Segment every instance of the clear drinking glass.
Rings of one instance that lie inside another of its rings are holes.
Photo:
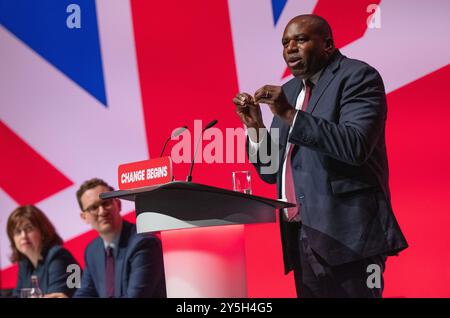
[[[251,178],[250,171],[235,171],[232,173],[233,185],[233,190],[237,192],[245,193],[246,194],[250,194],[252,193],[251,186]]]

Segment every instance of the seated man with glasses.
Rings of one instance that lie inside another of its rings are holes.
[[[100,200],[99,195],[104,192],[115,190],[101,179],[94,178],[83,183],[77,192],[77,198],[81,211],[80,218],[99,233],[99,237],[93,240],[87,247],[85,251],[85,265],[80,287],[73,297],[166,297],[165,278],[161,244],[158,238],[152,235],[137,234],[136,226],[122,219],[120,214],[121,208],[121,203],[119,199]],[[65,296],[55,294],[54,297]]]

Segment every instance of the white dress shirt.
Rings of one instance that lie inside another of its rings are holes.
[[[285,152],[283,156],[282,174],[281,195],[283,197],[280,199],[286,201],[285,181],[286,169],[286,162],[288,150],[290,149],[291,144],[288,139],[286,143]],[[296,102],[295,108],[297,111],[294,117],[292,125],[289,131],[289,135],[290,135],[296,120],[298,112],[301,108],[305,97],[306,87],[305,80],[303,80],[303,87],[298,96]],[[266,135],[266,133],[262,133],[260,139],[257,143],[253,141],[249,137],[249,145],[250,149],[254,154],[258,150]],[[316,86],[320,76],[323,70],[321,70],[315,74],[309,79],[312,84]],[[285,220],[288,220],[287,216],[287,212],[285,209],[283,214]],[[300,221],[300,215],[299,213],[293,221]]]

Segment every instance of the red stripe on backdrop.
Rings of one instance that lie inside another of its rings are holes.
[[[448,251],[450,244],[449,230],[450,226],[450,159],[449,108],[450,92],[448,86],[450,75],[450,66],[446,66],[390,93],[388,99],[387,145],[389,154],[391,189],[394,211],[410,246],[398,259],[394,257],[389,260],[385,277],[386,283],[385,296],[428,297],[450,297],[450,255]]]
[[[12,198],[20,205],[29,204],[34,204],[72,185],[74,183],[66,177],[46,160],[1,121],[0,122],[0,160],[0,187]]]
[[[149,151],[151,156],[157,156],[165,140],[176,127],[187,125],[193,130],[193,120],[203,119],[203,126],[212,119],[219,119],[218,126],[224,134],[226,128],[241,127],[240,122],[234,111],[234,107],[231,101],[238,89],[227,1],[176,1],[154,2],[139,0],[132,0],[132,8],[137,56]],[[277,223],[268,225],[255,225],[246,227],[247,281],[249,297],[280,296],[290,296],[293,290],[292,277],[285,277],[282,270],[281,246]],[[248,164],[204,164],[195,165],[193,180],[195,182],[231,189],[231,172],[235,170],[250,169],[253,173],[253,189],[256,194],[275,197],[274,187],[265,185],[257,178],[254,169]],[[174,167],[175,179],[184,180],[188,171],[188,164],[179,164]]]

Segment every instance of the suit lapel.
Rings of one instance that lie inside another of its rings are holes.
[[[296,78],[295,79],[295,85],[291,91],[292,92],[286,92],[286,97],[288,101],[288,103],[294,107],[295,108],[298,96],[300,92],[303,87],[303,83],[300,79]],[[290,127],[280,118],[280,142],[281,150],[283,150],[287,143],[287,141],[289,130]]]
[[[105,251],[102,238],[98,238],[95,250],[96,250],[94,257],[95,258],[98,265],[97,272],[98,270],[98,288],[99,296],[102,297],[106,297],[105,280],[105,270],[106,266],[105,261]]]
[[[299,78],[295,78],[295,85],[293,90],[292,93],[288,93],[288,94],[287,98],[290,105],[291,105],[295,108],[298,96],[300,92],[303,87],[303,80],[302,82]]]
[[[324,70],[318,82],[316,87],[312,90],[312,94],[309,102],[307,106],[306,112],[311,114],[314,110],[320,98],[324,92],[335,76],[335,72],[339,67],[340,62],[343,56],[341,55],[339,51],[336,51],[335,55],[330,63]]]
[[[125,291],[121,291],[124,288],[123,283],[124,260],[126,255],[126,248],[128,243],[129,235],[129,223],[123,220],[123,224],[119,242],[118,247],[115,251],[115,296],[118,297],[125,295]]]
[[[115,252],[115,296],[120,298],[123,293],[122,292],[122,282],[123,262],[125,255],[125,251],[127,250],[120,246],[119,246]]]

